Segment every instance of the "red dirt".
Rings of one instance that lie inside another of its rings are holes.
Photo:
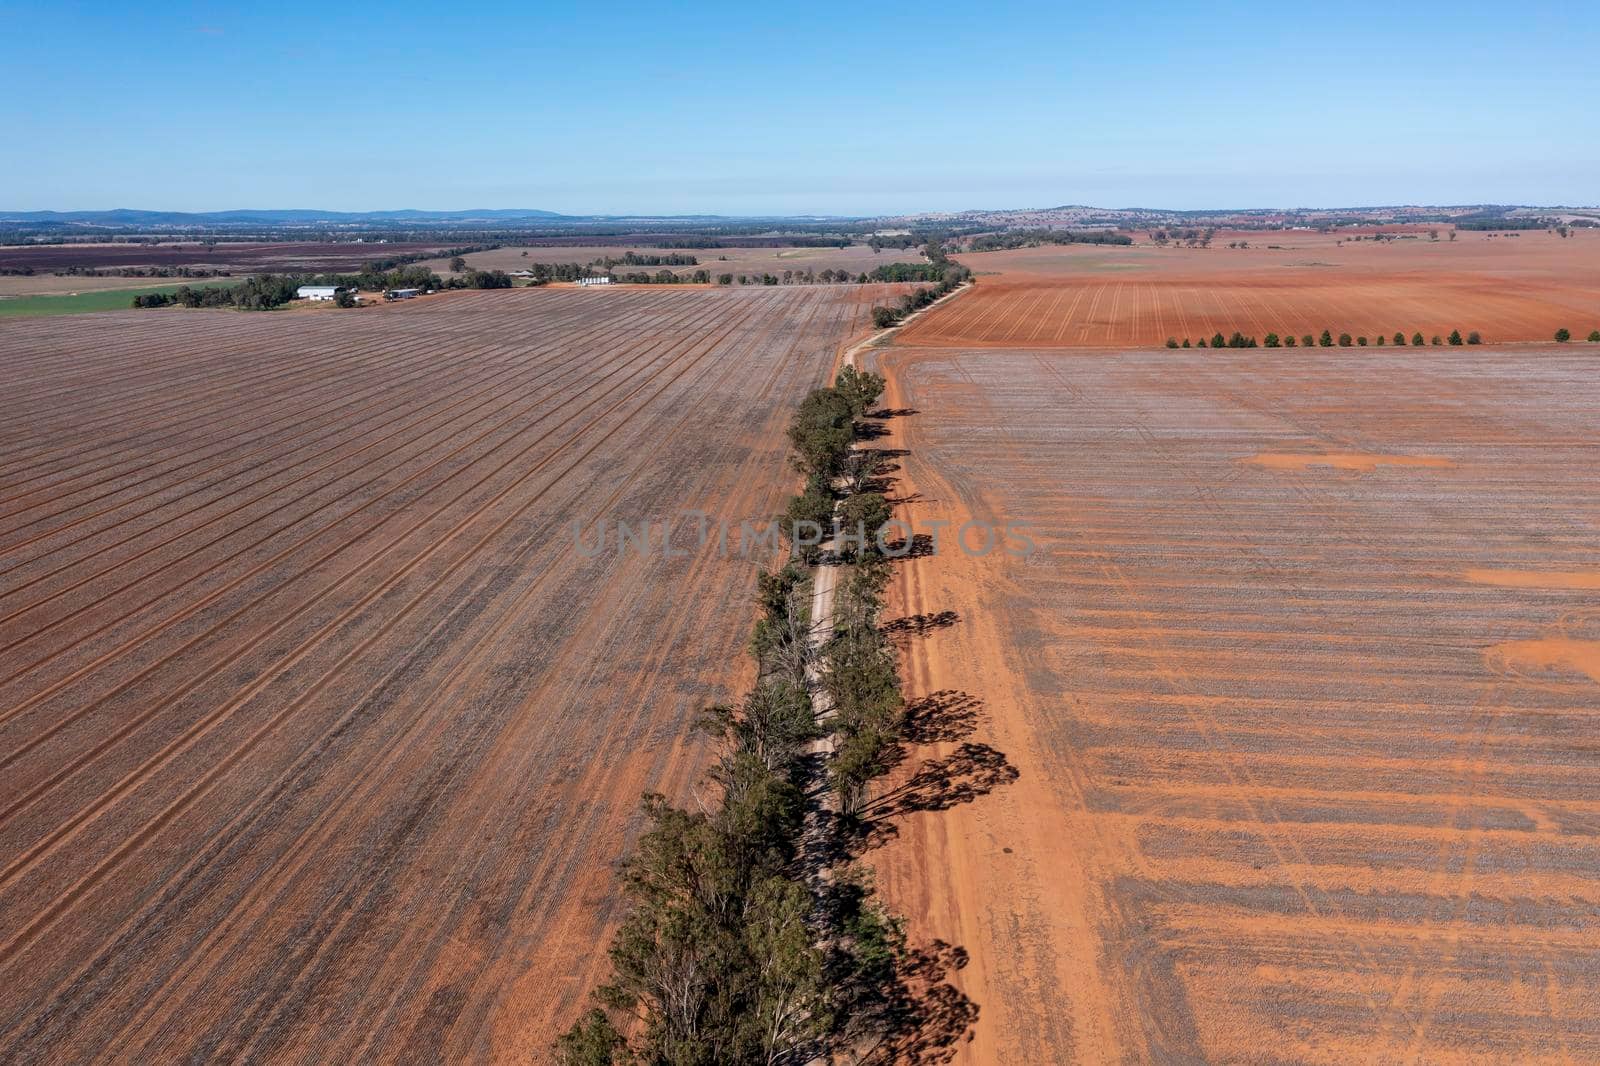
[[[699,709],[737,684],[757,563],[700,551],[684,558],[576,554],[572,520],[669,518],[690,507],[736,520],[770,516],[788,486],[783,428],[797,398],[826,378],[840,344],[863,327],[880,287],[812,287],[739,291],[509,291],[421,301],[375,314],[116,313],[1,322],[0,662],[0,1060],[539,1061],[607,966],[603,947],[618,908],[612,863],[625,852],[643,790],[685,798],[707,755],[689,727]]]
[[[1547,341],[1563,326],[1581,338],[1600,325],[1600,231],[1577,230],[1566,239],[1538,230],[1513,238],[1462,231],[1457,240],[1345,241],[1314,233],[1219,234],[1210,248],[1061,246],[959,255],[959,260],[980,274],[975,292],[902,331],[896,342],[907,346],[980,347],[1159,346],[1168,338],[1197,340],[1238,331],[1261,338],[1270,332],[1301,337],[1323,331],[1389,339],[1396,333],[1447,336],[1452,329],[1480,332],[1485,341]],[[1227,249],[1229,239],[1249,239],[1249,249]]]
[[[1006,752],[1021,778],[950,811],[908,816],[875,859],[889,900],[910,914],[913,934],[960,942],[974,954],[960,980],[983,1014],[959,1062],[1600,1062],[1600,743],[1600,621],[1590,580],[1600,548],[1600,458],[1592,399],[1600,352],[1547,345],[1539,348],[1336,350],[1293,361],[1265,351],[1056,352],[887,348],[874,353],[890,376],[888,447],[908,449],[893,489],[902,520],[1022,522],[1042,549],[1028,560],[943,552],[899,564],[890,617],[953,612],[957,621],[905,642],[909,697],[954,689],[983,701],[975,738]],[[1445,457],[1450,465],[1257,465],[1260,452]]]

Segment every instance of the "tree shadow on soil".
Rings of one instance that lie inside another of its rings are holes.
[[[882,625],[882,631],[891,639],[901,639],[924,636],[935,631],[951,627],[960,621],[960,615],[951,609],[937,612],[916,614],[891,620]]]
[[[873,419],[887,419],[911,416],[918,414],[918,410],[910,408],[880,408],[866,413],[866,417]]]
[[[837,994],[847,1044],[857,1064],[939,1064],[951,1061],[963,1040],[968,1040],[979,1015],[979,1006],[945,979],[968,964],[967,950],[937,939],[924,946],[912,946],[895,930],[888,930],[870,909],[869,892],[863,882],[846,879],[826,885],[820,901],[830,928],[872,935],[871,931],[887,932],[881,943],[884,950],[858,954],[836,947],[824,962],[829,981]]]
[[[962,742],[954,753],[938,758],[926,760],[909,779],[868,803],[862,813],[867,820],[880,820],[917,812],[940,811],[972,801],[1016,780],[1020,775],[1003,752],[984,743]]]
[[[913,535],[910,544],[903,538],[884,543],[884,554],[892,560],[924,558],[934,555],[934,537],[930,534],[918,533]]]
[[[941,690],[908,703],[900,742],[884,758],[883,771],[889,774],[907,761],[913,746],[961,742],[953,753],[924,760],[910,776],[868,802],[862,810],[851,816],[825,811],[826,830],[819,838],[828,853],[817,857],[825,867],[851,861],[899,836],[895,821],[911,813],[941,811],[973,801],[1020,777],[1004,753],[987,744],[967,741],[980,725],[983,704],[977,697],[955,690]]]

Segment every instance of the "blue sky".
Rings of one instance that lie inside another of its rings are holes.
[[[1183,208],[1477,202],[1600,202],[1600,19],[1593,4],[1345,3],[1320,8],[1277,3],[1009,4],[630,4],[624,3],[368,4],[0,3],[9,99],[0,113],[0,208],[16,210],[130,207],[178,210],[285,207],[338,209],[516,207],[579,213],[866,213],[1079,203]]]

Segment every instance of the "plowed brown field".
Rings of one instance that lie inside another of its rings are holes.
[[[747,630],[757,563],[700,551],[685,558],[577,554],[569,523],[673,517],[690,507],[733,519],[769,517],[788,487],[783,429],[796,400],[828,375],[839,345],[864,325],[878,287],[470,293],[363,313],[125,312],[0,323],[0,888],[0,1061],[539,1061],[607,964],[603,948],[616,905],[614,874],[643,789],[683,796],[704,763],[689,724],[703,703],[729,695]]]
[[[1547,347],[1319,352],[1296,360],[1261,351],[1058,352],[885,349],[875,353],[891,377],[889,444],[908,449],[894,489],[903,520],[1024,522],[1041,549],[1028,560],[945,551],[899,565],[891,616],[952,616],[905,644],[910,697],[954,689],[983,701],[977,735],[1017,765],[1019,780],[944,813],[911,815],[876,859],[888,897],[911,915],[913,932],[963,943],[974,957],[959,979],[984,1012],[962,1061],[989,1063],[1103,1062],[1600,1062],[1600,574],[1600,352]]]
[[[959,255],[959,261],[981,274],[975,291],[902,330],[897,342],[910,346],[984,347],[1157,346],[1172,338],[1210,339],[1215,333],[1318,335],[1326,328],[1334,334],[1447,336],[1452,329],[1480,332],[1486,341],[1547,341],[1563,326],[1581,338],[1600,326],[1600,231],[1578,230],[1565,239],[1540,230],[1509,237],[1462,231],[1456,240],[1344,241],[1318,233],[1219,234],[1210,248],[1062,246]],[[1227,249],[1229,240],[1249,239],[1249,249]]]

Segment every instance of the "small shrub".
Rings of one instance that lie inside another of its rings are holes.
[[[1297,346],[1297,340],[1295,336],[1291,334],[1286,336],[1284,339],[1284,343],[1286,347],[1293,348]]]
[[[1466,338],[1466,343],[1469,345],[1478,345],[1482,343],[1481,337],[1478,331],[1471,331]]]
[[[1308,334],[1302,337],[1302,345],[1309,348],[1314,346],[1314,338]]]
[[[1600,330],[1593,330],[1588,336],[1588,341],[1591,342],[1600,343]]]
[[[1178,341],[1174,337],[1169,337],[1165,343],[1166,348],[1171,349],[1175,349],[1179,347]]]
[[[1448,343],[1452,346],[1461,346],[1464,342],[1463,337],[1458,329],[1451,331],[1448,337]]]
[[[1352,343],[1352,339],[1350,333],[1344,332],[1339,335],[1338,342],[1339,346],[1344,347],[1349,347]]]
[[[1264,346],[1268,348],[1276,348],[1280,347],[1280,336],[1274,332],[1268,332],[1265,336],[1263,342]]]
[[[1433,335],[1430,343],[1434,346],[1442,346],[1443,342],[1441,337],[1437,335]]]
[[[1364,334],[1357,337],[1356,344],[1363,347],[1368,346],[1368,339]]]
[[[1412,346],[1422,346],[1426,343],[1424,337],[1419,331],[1413,334],[1411,341]]]
[[[1558,342],[1564,343],[1570,340],[1571,335],[1569,330],[1563,327],[1557,330],[1554,335],[1554,339]]]
[[[1333,339],[1330,331],[1326,329],[1321,334],[1318,343],[1325,348],[1333,345]]]
[[[1397,346],[1406,346],[1406,339],[1404,334],[1400,332],[1393,333],[1393,343]]]

